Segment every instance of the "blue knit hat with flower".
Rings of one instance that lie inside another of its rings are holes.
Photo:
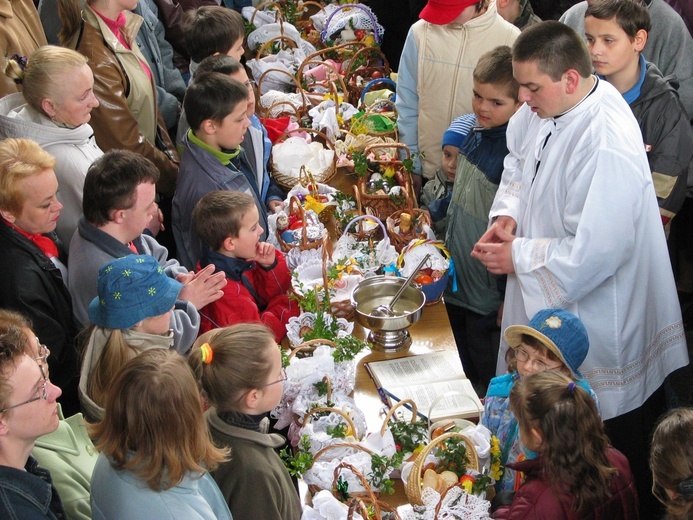
[[[161,315],[172,309],[184,285],[166,275],[156,259],[148,255],[129,255],[110,262],[99,269],[98,282],[98,296],[91,301],[89,308],[89,315],[91,322],[98,326],[113,329],[127,329],[147,318]]]
[[[522,342],[522,335],[526,334],[537,339],[549,350],[568,367],[575,377],[582,379],[579,368],[586,358],[589,348],[589,341],[587,331],[581,320],[575,315],[562,309],[551,309],[540,310],[531,320],[527,326],[521,325],[509,326],[505,331],[504,336],[509,345],[514,348],[519,346]]]

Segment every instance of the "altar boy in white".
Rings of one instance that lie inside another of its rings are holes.
[[[649,495],[647,467],[639,469],[637,459],[645,460],[654,420],[664,410],[663,385],[666,375],[689,363],[679,305],[642,137],[638,125],[623,98],[611,85],[591,74],[591,62],[584,41],[570,28],[557,22],[543,22],[525,30],[513,46],[513,72],[520,85],[519,100],[526,102],[510,120],[507,133],[508,150],[502,180],[490,212],[492,224],[471,253],[494,274],[509,274],[502,326],[527,322],[540,308],[561,307],[581,317],[593,346],[580,369],[599,399],[613,445],[629,456],[640,496]],[[501,344],[497,373],[505,372],[504,354],[509,345]]]

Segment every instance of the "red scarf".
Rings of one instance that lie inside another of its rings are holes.
[[[37,246],[48,258],[58,257],[58,250],[57,246],[53,240],[45,235],[37,234],[31,234],[17,227],[3,218],[2,221],[7,225],[22,235]]]

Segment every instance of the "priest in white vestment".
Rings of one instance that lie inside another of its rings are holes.
[[[615,88],[588,72],[585,76],[572,69],[558,76],[558,82],[542,72],[536,61],[516,61],[517,42],[513,52],[514,75],[521,85],[520,100],[526,102],[510,120],[507,135],[509,154],[505,160],[503,177],[489,216],[494,222],[472,252],[493,273],[509,273],[501,328],[516,324],[526,324],[537,311],[549,307],[563,308],[579,316],[589,332],[590,351],[580,370],[599,397],[603,419],[615,418],[641,406],[662,384],[666,376],[689,362],[678,300],[641,131],[627,104]],[[505,352],[509,346],[503,342],[498,359],[498,373],[505,372]]]

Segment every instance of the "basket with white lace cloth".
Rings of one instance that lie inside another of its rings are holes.
[[[391,244],[388,236],[382,223],[377,217],[369,215],[360,215],[351,220],[334,247],[333,258],[350,258],[356,263],[363,274],[367,276],[376,274],[378,270],[384,266],[390,265],[396,262],[398,257],[396,250]],[[383,239],[374,244],[371,239],[373,235],[369,228],[362,227],[354,233],[350,232],[354,224],[363,221],[375,223],[376,230],[379,226],[383,234]]]
[[[289,190],[298,183],[301,168],[305,168],[310,171],[317,182],[326,183],[336,174],[336,157],[332,142],[324,133],[307,128],[299,130],[303,134],[309,134],[306,138],[298,136],[298,132],[284,133],[276,140],[272,150],[272,157],[270,165],[272,174],[276,182]]]
[[[422,504],[414,507],[406,505],[401,511],[401,520],[431,520],[446,519],[469,520],[482,520],[491,519],[490,512],[490,502],[481,497],[469,494],[459,485],[455,485],[446,489],[442,494],[430,487],[425,489],[421,493],[421,500]]]
[[[325,7],[325,10],[311,17],[314,27],[321,32],[321,36],[324,43],[329,44],[347,42],[355,40],[364,40],[354,33],[360,30],[373,35],[374,43],[381,44],[384,33],[384,27],[378,23],[377,19],[370,8],[362,4],[348,4],[338,5],[332,4]]]

